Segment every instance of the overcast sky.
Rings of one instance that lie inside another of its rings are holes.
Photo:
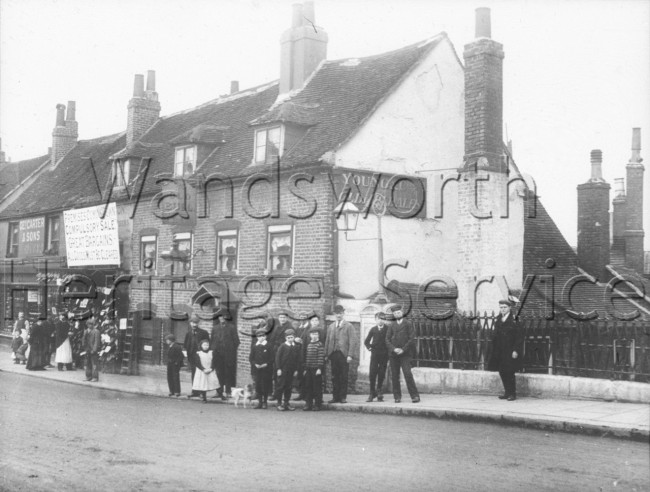
[[[632,127],[642,127],[643,157],[650,146],[650,0],[507,0],[503,1],[413,0],[316,0],[316,23],[329,33],[328,59],[366,56],[396,49],[446,31],[462,60],[463,45],[474,38],[474,8],[482,6],[492,7],[492,38],[504,44],[504,120],[518,166],[536,179],[542,200],[571,245],[576,243],[576,185],[590,178],[589,150],[602,148],[606,181],[623,176],[630,153]],[[239,80],[243,89],[279,78],[279,36],[291,23],[291,0],[0,0],[0,130],[3,150],[14,161],[45,154],[50,144],[58,103],[76,100],[80,140],[125,131],[128,99],[132,96],[134,74],[156,69],[162,116],[192,107],[229,92],[230,80]],[[645,212],[646,250],[650,249],[650,170],[645,171]]]

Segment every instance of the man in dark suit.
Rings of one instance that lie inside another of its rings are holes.
[[[215,367],[220,386],[217,391],[217,395],[224,400],[230,396],[231,388],[236,386],[237,353],[240,340],[236,328],[232,322],[226,320],[231,318],[228,312],[224,309],[220,309],[217,313],[216,318],[216,322],[213,326],[210,348],[213,352],[216,359],[216,365]]]
[[[378,401],[383,401],[383,386],[388,360],[388,350],[386,344],[386,335],[387,329],[385,326],[386,315],[382,312],[377,312],[375,316],[376,325],[370,329],[364,343],[367,349],[371,352],[371,356],[369,366],[370,394],[366,402],[372,402],[376,396]]]
[[[404,318],[402,307],[397,305],[390,308],[396,321],[389,326],[386,335],[386,345],[388,349],[392,378],[393,392],[396,404],[401,402],[400,369],[403,372],[406,385],[413,403],[420,402],[419,394],[411,370],[411,361],[413,348],[415,347],[415,331],[413,326],[409,321]]]
[[[181,392],[180,379],[180,370],[183,365],[183,358],[184,358],[180,344],[176,343],[176,337],[172,334],[170,334],[165,337],[165,341],[168,345],[167,360],[167,377],[169,389],[169,396],[180,396]]]
[[[511,311],[513,303],[508,300],[500,300],[499,305],[500,313],[495,322],[492,340],[492,351],[488,366],[488,370],[493,371],[498,371],[504,387],[504,394],[499,396],[499,399],[506,399],[510,401],[516,400],[516,384],[515,373],[521,366],[521,362],[523,354],[523,334],[517,321]]]
[[[101,344],[101,336],[99,331],[97,328],[97,322],[92,318],[87,321],[87,328],[83,336],[83,348],[86,353],[86,381],[98,382],[98,377],[99,351]]]
[[[184,340],[183,349],[185,350],[193,382],[196,370],[196,366],[194,363],[194,356],[198,351],[201,340],[209,339],[209,335],[207,331],[199,328],[199,322],[200,320],[197,314],[193,314],[190,318],[190,329],[187,333]],[[192,390],[190,396],[199,396],[196,391]]]
[[[327,332],[326,349],[326,356],[331,361],[332,381],[332,392],[333,398],[327,403],[346,403],[348,384],[348,380],[349,364],[354,360],[358,360],[359,354],[359,340],[351,323],[344,320],[345,310],[342,305],[336,305],[334,310],[336,321],[330,325]]]

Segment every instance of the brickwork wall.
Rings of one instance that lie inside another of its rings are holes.
[[[128,108],[127,131],[127,146],[137,140],[156,122],[159,117],[161,106],[157,100],[151,100],[143,98],[133,98],[129,101]]]
[[[501,44],[489,39],[482,38],[475,41],[465,46],[464,54],[465,70],[465,157],[466,161],[474,162],[479,157],[486,157],[490,165],[498,168],[502,167],[501,158],[503,151],[502,120],[503,104],[503,89],[502,72],[504,54]]]
[[[51,166],[55,166],[58,161],[63,157],[76,145],[78,137],[78,122],[68,120],[64,122],[66,126],[58,126],[54,128],[52,135]]]
[[[610,261],[610,224],[609,205],[610,185],[602,182],[589,182],[577,186],[578,204],[578,262],[580,267],[596,277],[601,278],[605,271],[605,267]]]
[[[625,259],[626,266],[639,272],[643,272],[644,266],[644,242],[643,219],[643,182],[644,166],[641,164],[631,163],[626,166],[626,176],[627,190],[626,197],[627,201],[626,206],[626,229],[624,234],[625,238]]]
[[[215,276],[217,240],[216,228],[223,226],[230,230],[234,220],[239,222],[239,241],[238,272],[235,276],[216,275],[219,279],[227,282],[232,292],[240,301],[236,315],[239,332],[249,332],[265,309],[288,308],[296,313],[313,309],[321,315],[330,312],[333,298],[333,259],[332,236],[334,203],[330,183],[326,174],[314,171],[313,183],[300,182],[297,192],[305,197],[310,203],[296,197],[290,190],[289,175],[281,176],[279,218],[256,218],[252,216],[270,210],[276,186],[261,182],[251,187],[248,194],[242,182],[234,185],[234,219],[227,219],[226,197],[230,195],[218,189],[216,184],[207,187],[208,212],[206,218],[198,218],[193,229],[194,236],[193,251],[204,249],[193,259],[192,270],[187,282],[174,284],[174,302],[176,310],[191,303],[191,298],[198,288],[197,278],[204,275]],[[267,271],[267,227],[275,224],[292,224],[294,228],[293,275],[314,278],[322,292],[315,291],[316,299],[288,299],[282,288],[291,275],[269,275]],[[133,226],[133,256],[132,272],[139,272],[140,240],[141,231],[153,228],[158,230],[158,251],[157,276],[169,275],[169,262],[160,259],[160,252],[170,250],[175,225],[166,224],[154,214],[155,203],[150,199],[145,199],[139,204]],[[133,281],[131,287],[131,308],[145,302],[151,302],[157,307],[156,316],[167,318],[171,311],[170,281],[162,283],[154,278],[150,301],[146,282]],[[251,338],[240,334],[241,342],[238,361],[238,384],[244,384],[249,376],[248,356]],[[264,285],[252,283],[248,292],[243,292],[243,282],[247,276],[260,276]],[[201,327],[210,331],[212,326],[211,321],[201,321]],[[249,194],[252,208],[247,211],[243,202]],[[198,208],[202,213],[203,195],[199,193]],[[312,211],[308,218],[299,218]]]

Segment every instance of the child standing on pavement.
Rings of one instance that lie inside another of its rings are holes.
[[[176,342],[176,337],[172,334],[170,334],[165,337],[165,342],[168,346],[167,361],[167,377],[170,397],[179,397],[181,393],[180,376],[180,370],[183,365],[183,358],[184,358],[181,345]]]
[[[197,369],[194,376],[192,390],[198,392],[202,397],[204,403],[207,403],[206,392],[219,389],[219,382],[215,370],[215,358],[213,355],[213,351],[209,350],[209,341],[205,339],[199,343],[200,350],[194,354],[194,362]]]
[[[258,328],[256,332],[256,341],[253,343],[250,355],[250,361],[251,365],[254,369],[255,387],[258,398],[258,403],[255,409],[266,409],[269,391],[272,389],[273,369],[273,349],[271,345],[267,340],[267,335],[266,328]]]
[[[318,328],[314,327],[309,330],[310,341],[305,351],[304,374],[304,383],[306,404],[302,411],[320,411],[322,404],[322,397],[323,393],[322,378],[323,370],[325,363],[325,353],[323,345],[319,340],[320,333]]]
[[[277,409],[280,411],[294,410],[296,409],[289,404],[292,390],[293,379],[298,373],[298,369],[301,363],[301,346],[294,342],[295,334],[293,329],[289,328],[284,331],[285,342],[278,347],[275,360],[276,371],[278,379],[276,392],[276,396],[278,403]],[[284,404],[281,403],[284,396]]]

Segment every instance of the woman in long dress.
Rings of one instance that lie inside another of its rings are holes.
[[[71,328],[66,319],[65,313],[61,312],[59,315],[59,319],[56,323],[55,339],[56,345],[55,362],[57,365],[59,371],[62,371],[65,364],[67,371],[73,370],[73,364],[72,349],[70,340],[71,334],[72,336]]]
[[[50,362],[47,357],[47,345],[49,344],[48,335],[46,328],[43,324],[42,320],[37,320],[32,327],[29,337],[29,354],[27,360],[26,369],[31,370],[45,370],[45,366]]]
[[[207,403],[206,392],[219,389],[219,382],[215,371],[216,361],[212,350],[209,350],[209,340],[202,340],[200,343],[200,350],[194,354],[194,361],[197,369],[193,381],[192,390],[200,393],[204,403]]]

